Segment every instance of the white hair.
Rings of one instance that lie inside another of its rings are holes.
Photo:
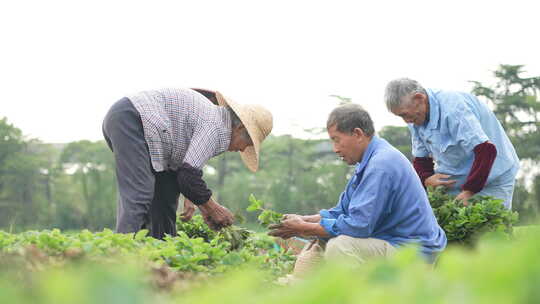
[[[411,79],[405,78],[401,78],[390,81],[387,85],[385,91],[385,100],[387,108],[391,111],[393,109],[400,106],[404,101],[404,97],[407,97],[415,93],[422,93],[427,95],[426,90],[416,81]]]

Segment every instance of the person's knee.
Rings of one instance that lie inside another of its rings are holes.
[[[344,235],[340,235],[331,239],[327,242],[324,255],[326,259],[333,259],[352,258],[356,259],[359,257],[355,253],[354,247],[352,246],[352,242],[354,238]]]
[[[332,239],[327,244],[325,252],[325,257],[331,259],[336,259],[351,258],[362,263],[366,262],[368,260],[390,256],[393,253],[394,249],[390,244],[385,241],[371,238],[355,238],[343,235]]]

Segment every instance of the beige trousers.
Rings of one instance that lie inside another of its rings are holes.
[[[371,260],[379,258],[385,258],[390,256],[397,251],[391,244],[386,241],[374,238],[356,238],[344,235],[339,236],[331,239],[327,242],[320,240],[313,240],[304,247],[298,255],[294,266],[293,275],[298,278],[305,277],[322,264],[323,260],[330,261],[335,261],[339,262],[350,261],[355,265],[359,265]]]
[[[389,257],[396,252],[396,248],[386,241],[374,238],[356,238],[344,235],[341,235],[329,240],[326,244],[324,254],[325,260],[335,260],[339,261],[345,259],[352,259],[362,263],[372,259]]]

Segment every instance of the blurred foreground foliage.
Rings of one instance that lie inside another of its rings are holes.
[[[123,235],[112,235],[109,231],[93,235],[94,243],[84,239],[92,234],[83,231],[78,237],[70,236],[63,237],[57,232],[31,233],[41,240],[39,244],[50,243],[49,249],[41,248],[39,252],[58,259],[68,239],[88,245],[79,247],[86,253],[78,259],[63,259],[64,263],[43,264],[41,268],[30,267],[29,259],[41,259],[18,253],[28,247],[14,245],[13,239],[21,239],[22,235],[1,234],[3,255],[0,267],[0,303],[116,303],[203,303],[295,303],[484,303],[536,303],[540,297],[540,263],[538,259],[540,252],[540,233],[523,233],[519,238],[508,240],[489,235],[482,239],[473,251],[457,247],[444,252],[434,267],[426,265],[418,256],[415,249],[405,249],[389,260],[377,261],[357,267],[348,263],[323,265],[308,278],[288,286],[281,286],[268,281],[265,272],[257,267],[239,267],[224,274],[200,278],[176,276],[177,280],[168,291],[161,290],[159,283],[166,279],[166,275],[149,269],[141,260],[151,260],[148,247],[149,243],[160,242],[171,245],[173,241],[157,241],[138,235],[134,241]],[[49,237],[61,240],[54,245],[50,242]],[[116,254],[102,254],[107,247]],[[133,254],[120,254],[123,250]],[[139,250],[130,250],[134,245]]]

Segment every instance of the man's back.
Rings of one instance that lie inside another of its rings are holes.
[[[145,137],[149,148],[153,166],[156,171],[171,170],[176,170],[184,160],[194,136],[206,136],[209,146],[216,146],[215,151],[210,151],[201,157],[203,161],[197,161],[197,167],[208,158],[225,151],[230,139],[230,118],[225,107],[219,107],[213,104],[201,94],[191,89],[161,89],[145,91],[128,96],[140,115],[144,127]]]
[[[442,250],[446,245],[446,237],[444,232],[437,222],[425,191],[415,171],[408,159],[399,151],[387,142],[381,139],[378,147],[374,152],[367,166],[377,168],[386,172],[390,188],[387,200],[387,211],[390,215],[386,217],[379,223],[378,228],[374,233],[374,237],[380,235],[389,234],[385,237],[391,243],[397,246],[413,242],[419,242],[423,247],[423,253],[429,253]]]

